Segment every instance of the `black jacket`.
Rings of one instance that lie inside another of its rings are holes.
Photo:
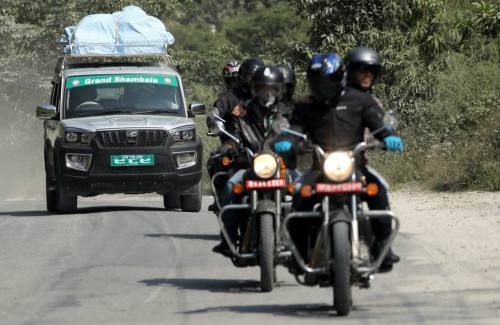
[[[273,147],[275,142],[289,137],[283,136],[275,133],[272,126],[276,118],[284,117],[288,120],[292,117],[294,106],[293,102],[279,102],[270,108],[263,107],[256,100],[252,100],[247,106],[246,110],[247,112],[245,116],[236,119],[235,128],[233,134],[242,140],[244,146],[249,148],[255,152],[264,151],[273,151]],[[296,169],[296,154],[292,152],[283,155],[288,167],[292,169]]]
[[[342,150],[352,150],[356,145],[364,140],[364,129],[367,128],[371,131],[380,130],[375,136],[381,140],[392,133],[383,128],[384,126],[383,122],[384,112],[380,106],[371,95],[357,90],[353,88],[347,88],[336,102],[329,104],[320,103],[308,98],[302,102],[297,104],[292,117],[291,122],[293,127],[307,134],[309,138],[314,144],[319,144],[325,151]]]
[[[236,117],[231,114],[234,108],[239,105],[244,110],[252,98],[250,93],[246,91],[241,88],[236,88],[231,90],[227,90],[220,94],[216,101],[215,100],[214,105],[218,110],[220,116],[226,121],[225,126],[226,130],[232,133],[235,129]],[[228,138],[224,135],[220,135],[221,140],[222,142]],[[207,126],[211,127],[210,126],[210,122],[207,118]]]
[[[235,107],[239,105],[245,107],[250,102],[252,98],[250,93],[245,91],[241,88],[236,88],[231,90],[227,90],[220,94],[216,101],[214,103],[214,107],[217,107],[222,118],[232,111]]]
[[[252,99],[251,94],[241,88],[236,88],[231,90],[227,90],[220,95],[214,103],[214,107],[218,109],[221,117],[227,120],[232,120],[233,116],[231,113],[235,107],[239,105],[241,108],[245,109],[246,107]]]

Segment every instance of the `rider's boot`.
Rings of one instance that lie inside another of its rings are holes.
[[[225,239],[222,239],[220,243],[213,247],[212,250],[215,253],[222,254],[222,255],[227,257],[231,255],[231,252],[229,247]]]
[[[217,204],[215,202],[213,203],[212,204],[208,206],[208,211],[210,211],[216,213],[218,212]]]
[[[393,252],[392,247],[390,247],[380,266],[378,270],[379,273],[387,272],[391,271],[393,267],[393,264],[397,263],[400,261],[400,257],[396,254]],[[375,243],[372,252],[373,255],[376,259],[379,255],[381,250],[384,244],[384,241],[380,241]]]
[[[382,262],[380,269],[382,271],[386,270],[388,271],[392,270],[393,266],[393,264],[397,263],[400,261],[400,257],[396,254],[393,252],[392,248],[389,248],[389,250]]]

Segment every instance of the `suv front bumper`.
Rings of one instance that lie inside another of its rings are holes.
[[[168,141],[164,145],[156,147],[122,147],[108,148],[98,147],[94,142],[90,146],[74,145],[68,145],[59,140],[55,147],[55,158],[57,162],[56,175],[58,182],[70,195],[89,196],[101,194],[128,193],[133,194],[157,192],[161,194],[174,193],[179,194],[185,192],[200,182],[202,174],[202,146],[201,139],[187,143],[172,143]],[[154,155],[155,162],[153,166],[111,167],[111,155]],[[93,155],[88,171],[81,171],[66,167],[66,154],[80,154]],[[179,169],[175,155],[187,152],[196,154],[195,163],[191,166]]]

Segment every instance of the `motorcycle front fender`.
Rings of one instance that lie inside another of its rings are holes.
[[[350,225],[352,221],[352,217],[349,212],[343,209],[337,209],[330,212],[329,224],[331,225],[338,222],[344,222]]]
[[[274,201],[268,200],[261,200],[257,202],[257,206],[255,212],[256,215],[260,215],[264,213],[269,213],[273,215],[274,216],[276,216],[276,208],[277,210],[276,204]]]

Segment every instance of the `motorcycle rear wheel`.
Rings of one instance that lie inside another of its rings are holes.
[[[349,225],[344,222],[335,222],[332,227],[332,252],[334,260],[332,266],[333,286],[334,306],[338,315],[343,316],[348,315],[351,309],[352,305],[351,274],[351,247],[349,237]]]
[[[258,248],[259,254],[260,276],[260,285],[262,292],[270,292],[273,290],[275,269],[274,260],[275,240],[274,235],[273,218],[272,214],[267,213],[261,215],[259,219],[260,226],[259,229],[259,244]]]

